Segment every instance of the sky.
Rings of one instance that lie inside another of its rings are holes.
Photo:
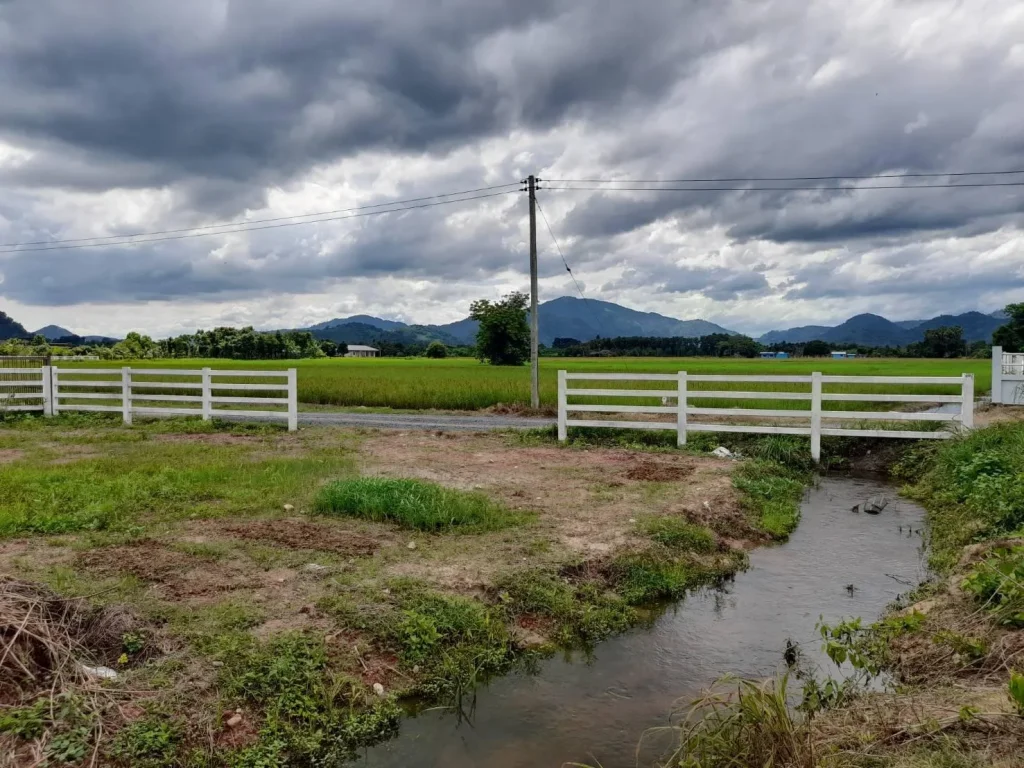
[[[1021,175],[768,183],[819,189],[759,191],[607,191],[608,184],[569,184],[566,179],[710,179],[1024,170],[1024,4],[1016,0],[639,0],[347,0],[0,0],[0,309],[31,329],[54,322],[81,334],[122,335],[130,329],[161,336],[217,326],[296,327],[358,312],[423,324],[461,320],[471,301],[529,287],[527,199],[515,183],[531,173],[541,178],[539,225],[541,301],[577,293],[555,246],[556,240],[586,296],[684,319],[703,318],[749,334],[804,324],[834,324],[863,311],[909,320],[977,309],[987,313],[1024,298],[1024,186],[863,190],[872,185],[1024,182]],[[491,197],[398,212],[125,246],[94,239],[87,248],[59,249],[45,243],[295,216],[508,184]]]

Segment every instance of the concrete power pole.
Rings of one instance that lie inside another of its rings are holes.
[[[528,178],[529,207],[530,247],[531,297],[530,321],[531,325],[531,407],[537,410],[540,406],[539,387],[539,329],[538,306],[538,266],[537,243],[536,210],[536,186],[537,178],[531,174]]]

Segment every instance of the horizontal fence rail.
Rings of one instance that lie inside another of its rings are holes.
[[[800,376],[688,375],[684,370],[674,374],[574,373],[562,370],[558,371],[558,440],[565,441],[569,427],[587,427],[676,431],[678,445],[685,445],[688,432],[752,433],[810,436],[812,459],[820,461],[822,436],[887,437],[918,439],[947,439],[957,430],[973,428],[974,382],[971,373],[956,377],[828,376],[818,373]],[[826,391],[826,387],[856,388],[866,385],[873,387],[958,387],[959,394],[925,394],[901,392],[873,392]],[[932,431],[866,427],[862,424],[843,425],[847,422],[949,422],[951,429]],[[939,410],[919,411],[868,410],[872,403],[933,403],[942,406]],[[715,404],[716,400],[800,401],[796,407],[729,407]],[[741,424],[691,421],[690,417],[748,418],[787,421],[783,423]],[[568,418],[574,414],[625,414],[675,417],[671,419],[624,420],[605,418]],[[623,382],[623,388],[588,387],[573,383],[578,381]],[[612,402],[570,402],[570,398],[604,399],[615,398]],[[827,405],[833,403],[855,403],[853,411]],[[623,403],[620,398],[648,401],[640,403]],[[782,386],[785,390],[755,388]]]
[[[205,420],[220,416],[284,420],[291,431],[297,430],[297,369],[282,371],[252,371],[201,369],[196,370],[135,368],[63,368],[56,366],[44,366],[38,368],[4,369],[0,387],[0,411],[39,411],[49,416],[65,412],[99,412],[120,413],[125,423],[131,424],[134,415],[155,416],[175,415],[200,416]]]
[[[45,366],[0,368],[0,414],[16,412],[46,412],[50,401],[50,381],[49,368]]]

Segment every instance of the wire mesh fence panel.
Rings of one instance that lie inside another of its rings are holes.
[[[48,373],[49,356],[0,356],[0,415],[15,412],[43,410],[45,397],[43,377],[44,372]]]

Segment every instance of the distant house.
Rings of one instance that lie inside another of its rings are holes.
[[[857,357],[857,353],[848,351],[832,351],[831,354],[832,359],[852,359]]]
[[[789,353],[782,351],[776,352],[767,351],[759,353],[762,359],[789,359]]]
[[[774,352],[764,351],[759,354],[762,359],[772,359],[776,356]]]
[[[348,350],[344,357],[376,357],[380,356],[380,350],[371,346],[352,344],[347,345]]]

